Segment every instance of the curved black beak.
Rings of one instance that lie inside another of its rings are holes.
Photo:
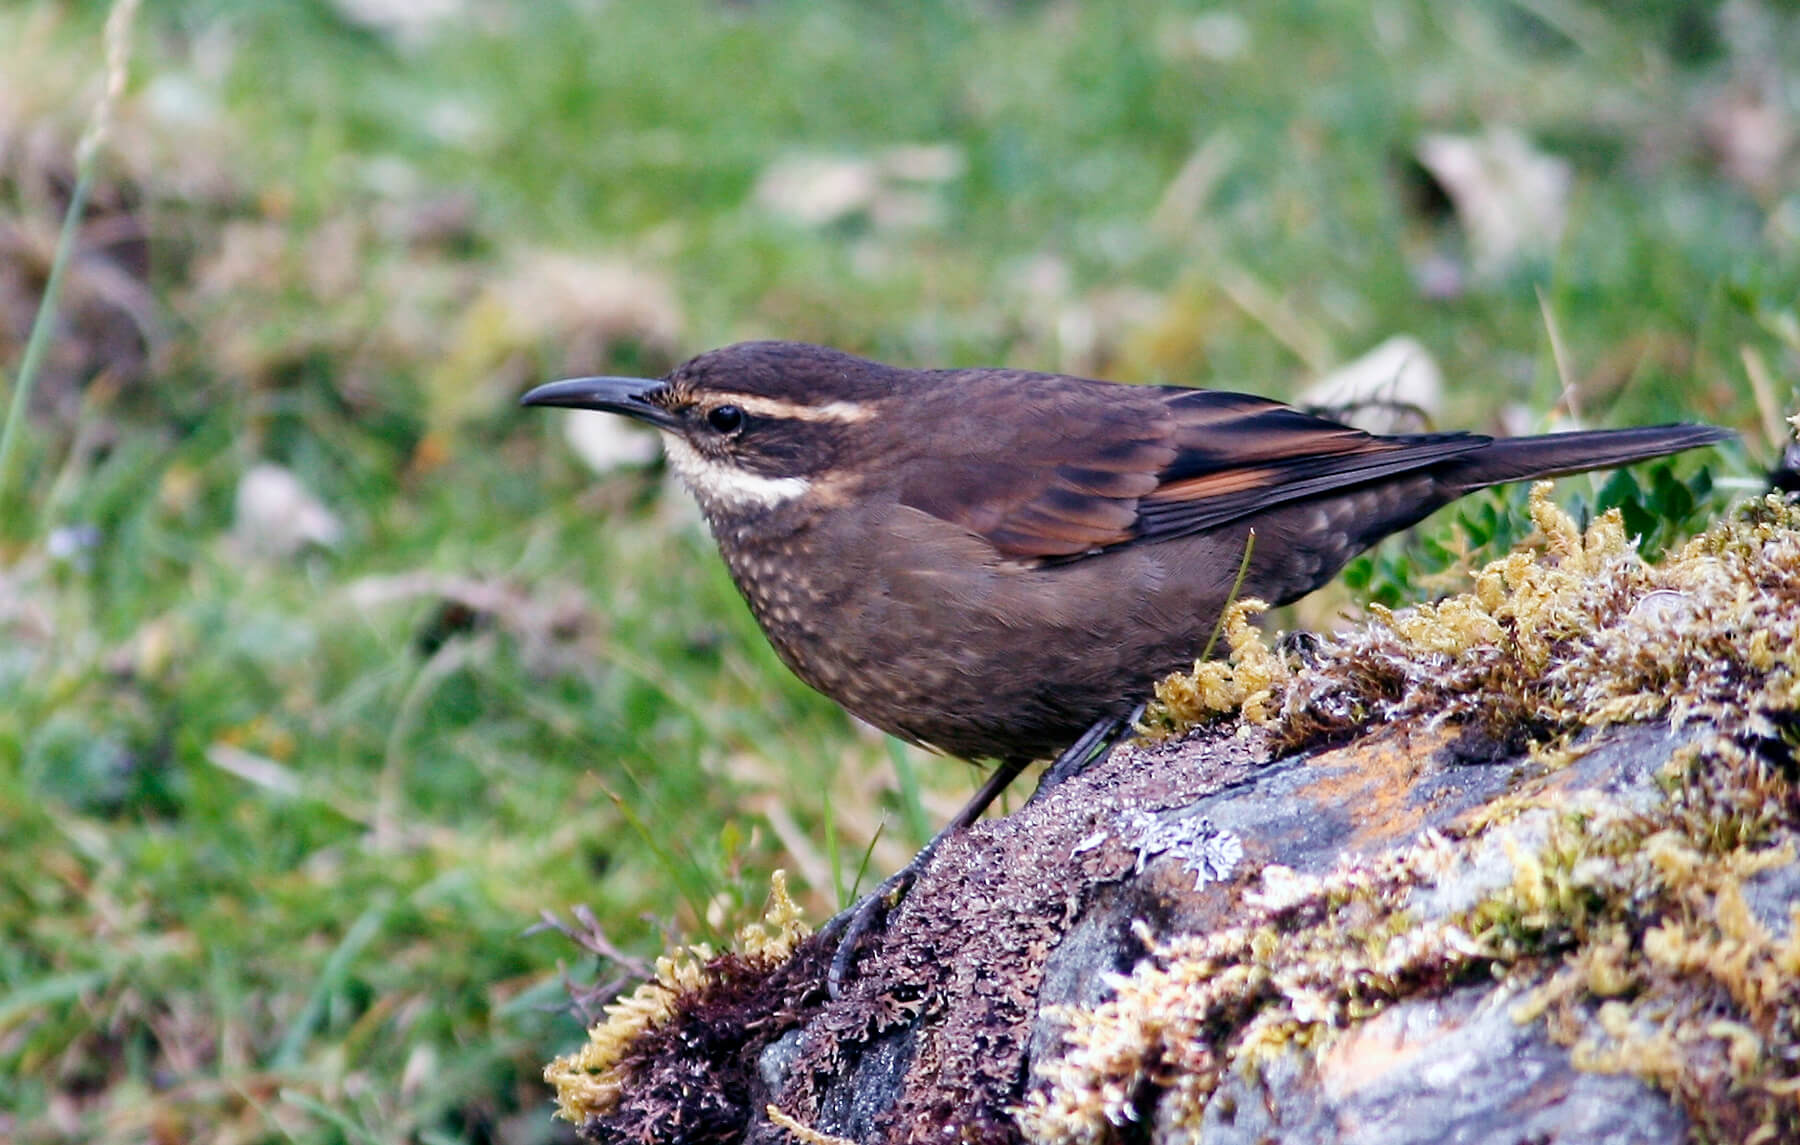
[[[520,404],[528,406],[549,406],[604,411],[623,415],[658,426],[673,427],[676,420],[667,409],[649,400],[648,396],[662,386],[659,380],[598,376],[550,382],[532,389],[520,399]]]

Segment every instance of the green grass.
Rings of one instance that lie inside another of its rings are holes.
[[[572,368],[661,371],[682,355],[748,335],[816,339],[912,365],[1002,363],[1291,394],[1320,371],[1404,330],[1428,344],[1451,382],[1444,423],[1487,429],[1508,405],[1547,414],[1563,391],[1543,319],[1553,314],[1591,422],[1699,419],[1743,428],[1748,444],[1708,462],[1723,491],[1773,457],[1742,357],[1761,356],[1789,413],[1800,368],[1800,198],[1728,180],[1699,143],[1699,107],[1756,66],[1794,75],[1796,34],[1755,38],[1756,61],[1673,6],[1275,4],[1240,8],[1246,53],[1217,61],[1191,47],[1202,5],[734,3],[478,5],[468,24],[410,47],[347,23],[323,0],[151,4],[141,19],[132,93],[101,166],[94,210],[145,221],[160,341],[146,369],[84,385],[106,361],[56,353],[91,343],[96,264],[76,261],[36,415],[21,426],[0,569],[0,1136],[22,1141],[540,1141],[556,1137],[538,1066],[580,1036],[561,981],[609,974],[536,918],[586,902],[620,946],[648,955],[667,934],[718,936],[759,908],[772,866],[796,868],[817,911],[836,904],[878,830],[874,867],[892,867],[973,785],[973,772],[872,738],[780,669],[696,526],[651,473],[593,478],[563,447],[558,415],[513,408],[522,384]],[[1509,122],[1576,165],[1571,224],[1552,255],[1444,302],[1420,296],[1411,261],[1456,234],[1410,211],[1405,159],[1421,133]],[[794,151],[861,157],[909,142],[955,146],[963,173],[924,191],[936,214],[912,228],[855,218],[809,230],[749,202],[764,168]],[[30,93],[22,114],[72,147],[90,106],[101,10],[39,1],[0,11],[0,82]],[[669,286],[678,333],[617,318],[595,360],[570,361],[582,311],[533,302],[542,325],[506,326],[519,267],[543,251],[622,260]],[[263,460],[291,467],[344,522],[339,545],[276,560],[247,554],[232,535],[234,489]],[[1353,569],[1358,596],[1405,601],[1479,543],[1517,536],[1517,506],[1496,494]],[[1572,484],[1572,496],[1702,520],[1723,494],[1690,486],[1692,460],[1672,478]],[[57,199],[0,146],[0,217],[55,232]],[[1172,180],[1200,147],[1225,158],[1199,204],[1152,226]],[[72,558],[51,555],[51,533],[79,526],[97,540]],[[487,607],[445,610],[451,580],[481,584]],[[1025,285],[1046,256],[1063,268],[1060,293]],[[21,347],[0,324],[0,366],[10,390]],[[1099,335],[1089,350],[1063,336],[1089,319]],[[422,232],[413,221],[438,209],[459,221]]]

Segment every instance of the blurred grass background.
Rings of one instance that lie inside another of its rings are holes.
[[[1800,370],[1800,10],[1790,3],[1386,3],[745,2],[167,0],[140,15],[129,82],[85,210],[0,521],[0,1137],[19,1142],[535,1142],[559,1138],[537,1070],[580,1036],[566,984],[608,983],[617,967],[534,921],[585,904],[624,953],[647,956],[672,935],[717,936],[759,910],[773,866],[793,869],[821,916],[846,896],[872,838],[874,874],[895,867],[973,786],[974,772],[874,737],[784,673],[754,628],[693,516],[631,441],[598,443],[599,473],[564,442],[565,416],[513,407],[527,384],[569,372],[661,372],[689,353],[743,337],[805,338],[915,366],[999,364],[1292,395],[1394,333],[1414,336],[1445,372],[1439,425],[1489,430],[1702,419],[1742,429],[1745,443],[1637,482],[1569,481],[1582,505],[1625,503],[1659,542],[1712,513],[1774,462]],[[75,177],[75,148],[101,86],[103,4],[16,0],[0,9],[0,365],[8,397]],[[1494,254],[1421,160],[1422,140],[1513,129],[1565,176],[1564,222]],[[1519,533],[1516,492],[1441,517],[1350,570],[1357,595],[1404,601]],[[1324,625],[1352,601],[1342,588],[1289,622]]]

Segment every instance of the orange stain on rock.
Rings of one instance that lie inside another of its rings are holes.
[[[1324,812],[1348,813],[1357,825],[1345,845],[1345,850],[1381,850],[1413,836],[1423,827],[1432,808],[1429,800],[1413,797],[1419,781],[1454,765],[1440,761],[1442,749],[1454,740],[1461,730],[1452,726],[1421,732],[1396,728],[1348,746],[1319,753],[1305,761],[1318,777],[1300,788],[1300,794],[1315,800]]]

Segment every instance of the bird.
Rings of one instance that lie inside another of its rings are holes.
[[[966,826],[1031,762],[1056,756],[1039,791],[1104,755],[1155,682],[1197,659],[1235,595],[1284,605],[1324,585],[1355,555],[1462,496],[1487,486],[1620,466],[1719,442],[1730,432],[1691,423],[1498,439],[1469,431],[1379,436],[1269,398],[1221,390],[1119,383],[1006,368],[908,369],[797,341],[750,341],[700,353],[661,378],[587,377],[551,382],[526,392],[522,404],[608,411],[659,429],[669,464],[695,498],[736,585],[784,664],[805,682],[872,726],[935,752],[996,765],[987,783],[901,875],[911,875],[944,838]]]

